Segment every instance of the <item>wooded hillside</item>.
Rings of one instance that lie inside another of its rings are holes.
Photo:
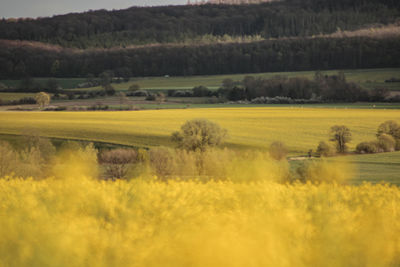
[[[394,0],[288,0],[276,2],[244,5],[198,5],[152,7],[134,7],[126,10],[112,11],[103,10],[57,16],[51,18],[16,20],[0,20],[0,39],[23,40],[38,41],[60,45],[65,47],[88,48],[93,47],[106,48],[136,44],[183,42],[203,35],[218,36],[250,36],[259,35],[263,38],[296,37],[301,37],[335,32],[339,29],[344,30],[355,30],[373,24],[386,24],[395,22],[400,16],[400,1]]]
[[[0,75],[4,78],[17,78],[27,76],[58,77],[85,77],[89,74],[98,75],[105,71],[112,71],[116,76],[123,77],[133,76],[188,75],[288,71],[337,69],[400,67],[400,34],[399,36],[400,0],[287,0],[258,4],[234,5],[215,4],[134,8],[116,11],[108,11],[102,10],[37,19],[0,20]]]

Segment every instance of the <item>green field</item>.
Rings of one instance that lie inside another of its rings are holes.
[[[386,182],[400,186],[400,152],[393,152],[389,153],[367,154],[357,154],[346,156],[338,156],[327,159],[331,162],[337,162],[350,164],[354,175],[351,179],[347,181],[350,184],[360,185],[361,183],[366,182],[375,183]],[[291,171],[295,173],[297,168],[301,167],[304,164],[308,163],[309,159],[305,158],[304,160],[290,160]]]
[[[355,155],[353,156],[339,157],[334,160],[341,161],[345,161],[350,163],[356,166],[356,177],[352,180],[350,182],[356,183],[360,181],[365,181],[375,183],[382,181],[384,181],[395,184],[400,185],[400,152],[395,152],[391,153],[383,153],[367,155]]]
[[[126,83],[114,84],[112,85],[118,90],[127,90],[131,84],[138,84],[143,89],[149,90],[154,89],[192,89],[193,87],[201,85],[206,86],[211,89],[216,89],[220,87],[223,80],[228,78],[237,81],[241,81],[246,76],[250,76],[266,78],[271,78],[277,75],[291,77],[303,77],[313,79],[316,71],[303,71],[301,72],[290,72],[268,73],[259,73],[223,75],[198,76],[178,77],[156,77],[136,78],[132,78],[130,82]],[[379,86],[382,86],[395,91],[400,91],[400,83],[385,83],[384,81],[393,77],[400,78],[400,69],[396,68],[392,69],[371,69],[349,70],[343,70],[348,81],[357,83],[369,89]],[[338,73],[338,70],[323,71],[323,73],[329,75],[333,75]],[[93,90],[101,87],[94,87]]]
[[[63,89],[69,89],[76,88],[77,85],[86,81],[86,78],[54,78],[45,77],[41,78],[34,78],[34,82],[36,82],[42,85],[45,85],[48,80],[52,79],[56,80]],[[10,87],[17,88],[18,88],[21,82],[21,80],[0,80],[0,83],[2,83]]]
[[[23,98],[32,97],[32,99],[35,95],[35,93],[6,93],[0,92],[0,99],[3,101],[9,101],[18,100]]]
[[[182,77],[141,77],[133,78],[127,83],[114,83],[113,86],[118,90],[127,90],[131,84],[138,84],[142,89],[151,90],[188,89],[201,85],[209,87],[211,89],[216,89],[220,87],[223,80],[228,78],[236,81],[240,81],[246,76],[250,76],[266,78],[270,78],[277,75],[291,77],[303,77],[313,79],[315,71],[302,71],[300,72],[259,73],[220,75],[192,76]],[[357,83],[369,89],[377,87],[385,87],[393,91],[400,91],[400,83],[385,83],[384,81],[391,78],[400,78],[400,68],[387,68],[385,69],[370,69],[348,70],[343,70],[348,81]],[[64,89],[70,89],[74,88],[80,83],[85,82],[86,78],[55,78]],[[0,82],[13,87],[17,87],[21,81],[17,80],[1,80]],[[35,81],[44,84],[50,78],[35,78]],[[332,75],[337,74],[338,70],[331,70],[322,72],[325,74]],[[85,90],[97,90],[101,87],[92,87]]]

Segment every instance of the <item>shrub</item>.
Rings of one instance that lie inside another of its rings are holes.
[[[161,147],[159,148],[154,148],[149,151],[149,155],[150,165],[155,175],[156,175],[160,178],[165,178],[165,177],[173,174],[175,169],[174,164],[174,154],[173,150],[168,148]]]
[[[205,97],[210,95],[211,93],[209,89],[207,87],[203,86],[198,86],[193,88],[193,96],[198,97]]]
[[[196,150],[204,151],[208,148],[217,146],[223,143],[227,136],[227,130],[222,128],[217,124],[213,122],[209,121],[205,119],[194,119],[187,122],[181,126],[181,130],[173,133],[172,136],[172,140],[177,143],[179,147],[189,150],[195,151]]]
[[[396,140],[390,135],[386,134],[381,134],[378,138],[378,144],[379,148],[383,150],[385,152],[391,152],[395,151],[396,144]]]
[[[115,95],[116,91],[114,88],[114,87],[109,84],[105,85],[104,86],[104,90],[106,94],[106,95],[111,96]]]
[[[145,100],[150,101],[155,101],[157,98],[155,94],[149,94],[145,99]]]
[[[0,82],[0,90],[5,90],[9,88],[4,84]]]
[[[143,149],[139,149],[137,152],[137,161],[140,162],[148,162],[149,160],[149,154],[147,150]]]
[[[297,169],[297,173],[299,177],[302,182],[323,183],[343,183],[347,180],[353,177],[353,171],[350,165],[343,162],[329,162],[325,160],[312,160],[307,162],[302,166]]]
[[[66,94],[68,98],[68,100],[73,100],[75,98],[75,94],[72,92],[67,92]]]
[[[44,162],[48,162],[53,158],[56,153],[56,149],[52,142],[47,138],[40,137],[39,133],[35,132],[30,129],[26,129],[23,136],[24,141],[23,143],[25,148],[32,149],[32,148],[36,148],[40,154],[40,156]]]
[[[377,134],[378,137],[384,134],[389,135],[393,137],[395,142],[394,148],[396,151],[400,150],[400,126],[396,121],[390,120],[383,123],[378,127]]]
[[[363,142],[357,145],[356,150],[357,153],[364,154],[375,153],[379,152],[379,146],[377,142],[375,141],[371,141],[373,142]]]
[[[277,142],[273,142],[270,146],[269,151],[270,156],[276,160],[282,160],[287,156],[288,150],[286,146],[282,142],[276,141]]]
[[[174,97],[193,97],[193,92],[191,91],[187,91],[177,90],[179,91],[174,91],[172,95]]]
[[[158,103],[159,104],[160,104],[166,101],[166,97],[164,93],[161,92],[156,95],[156,99]]]
[[[107,105],[103,105],[100,103],[96,103],[98,104],[95,104],[89,107],[87,107],[87,110],[95,111],[98,110],[108,110],[109,108],[109,106]]]
[[[321,141],[318,146],[316,151],[317,153],[320,157],[324,157],[333,156],[335,153],[334,149],[327,143],[323,141]]]
[[[12,148],[8,143],[0,141],[0,177],[4,177],[7,175],[11,174],[13,171],[13,167],[15,167],[17,156],[13,149]]]
[[[128,91],[135,92],[140,90],[140,86],[137,84],[133,84],[129,87]]]
[[[100,154],[98,159],[100,164],[104,165],[106,173],[107,178],[115,179],[116,178],[118,179],[125,178],[128,172],[129,165],[135,163],[137,160],[137,151],[130,149],[116,149],[108,151],[104,151]]]
[[[99,177],[98,152],[92,143],[85,143],[70,141],[65,141],[60,147],[55,158],[52,162],[51,170],[50,174],[57,178],[66,179],[76,179],[76,177],[97,178]]]
[[[38,107],[42,108],[50,103],[50,95],[44,92],[41,92],[37,94],[36,93],[35,97],[36,103],[40,106]]]
[[[134,92],[129,94],[129,96],[140,97],[145,97],[149,95],[147,91],[143,90],[137,90],[139,91],[134,91]]]
[[[396,139],[400,139],[400,126],[396,121],[390,120],[383,123],[378,127],[377,134],[378,137],[383,134],[391,135],[392,137]]]

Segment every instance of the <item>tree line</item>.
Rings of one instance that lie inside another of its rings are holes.
[[[246,76],[242,81],[236,82],[230,79],[226,79],[222,82],[222,86],[218,91],[218,96],[222,96],[231,101],[247,100],[257,104],[286,104],[297,103],[289,101],[302,100],[300,103],[339,102],[354,102],[361,101],[380,102],[387,101],[389,96],[389,90],[384,88],[376,88],[372,90],[367,90],[355,83],[347,81],[343,72],[340,72],[336,75],[324,75],[318,70],[312,79],[296,77],[290,78],[283,76],[277,76],[268,79],[262,78],[256,78],[252,76]],[[200,92],[204,95],[211,95],[204,89],[201,91],[197,88],[198,94]]]
[[[89,73],[97,76],[106,71],[112,71],[116,77],[137,76],[135,77],[172,75],[174,76],[274,72],[338,69],[400,67],[400,38],[396,37],[381,39],[363,38],[355,37],[353,38],[301,38],[281,40],[272,40],[250,43],[215,44],[194,46],[159,46],[128,49],[95,50],[79,51],[68,49],[49,49],[38,46],[9,44],[8,42],[0,42],[0,78],[43,77],[87,77]]]
[[[268,150],[264,152],[223,149],[218,148],[228,139],[227,130],[215,123],[204,119],[196,119],[185,122],[178,131],[172,133],[171,139],[176,144],[176,148],[162,147],[156,147],[148,149],[118,148],[96,148],[92,143],[66,141],[59,143],[56,147],[52,140],[38,136],[34,131],[13,142],[0,142],[0,177],[5,179],[34,177],[36,180],[54,176],[62,178],[65,172],[59,172],[71,164],[80,175],[107,180],[147,178],[153,180],[166,181],[175,180],[218,181],[228,180],[241,182],[263,180],[267,178],[277,182],[287,183],[300,181],[305,182],[340,182],[340,180],[307,175],[307,171],[315,171],[326,167],[319,164],[304,167],[301,175],[290,170],[286,162],[288,150],[282,142],[272,142]]]
[[[400,125],[396,121],[391,120],[381,123],[378,127],[375,140],[362,142],[357,145],[355,152],[359,154],[365,154],[389,152],[400,151]],[[330,137],[329,141],[333,142],[334,148],[328,143],[322,140],[319,144],[316,151],[316,155],[322,157],[334,156],[336,153],[343,154],[349,152],[348,145],[352,140],[352,135],[350,129],[344,125],[336,125],[331,127],[329,135]],[[309,155],[312,155],[312,150],[310,150]]]
[[[214,5],[210,4],[197,6],[190,5],[184,6],[144,7],[133,7],[125,10],[111,11],[102,10],[83,13],[75,13],[48,18],[11,20],[7,19],[0,20],[0,39],[36,41],[60,45],[65,47],[88,48],[92,47],[105,48],[117,46],[140,45],[152,43],[170,43],[180,42],[203,35],[220,36],[226,35],[235,36],[250,36],[259,35],[263,38],[296,37],[302,37],[335,32],[339,29],[344,30],[355,30],[365,25],[394,23],[399,17],[400,2],[395,0],[357,0],[353,1],[343,0],[287,0],[261,4],[245,5]]]

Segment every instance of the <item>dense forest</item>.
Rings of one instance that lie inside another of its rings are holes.
[[[9,20],[4,19],[0,21],[0,39],[40,41],[60,45],[64,47],[89,48],[91,47],[106,48],[117,46],[123,46],[154,43],[177,43],[203,35],[220,36],[226,35],[233,36],[248,36],[259,35],[263,38],[272,38],[301,36],[301,37],[335,32],[339,29],[344,30],[354,30],[366,25],[394,23],[400,16],[400,0],[287,0],[268,3],[240,5],[214,5],[216,4],[154,7],[133,7],[128,9],[116,11],[109,11],[103,10],[57,16],[49,18]]]
[[[84,50],[58,49],[49,49],[43,47],[24,45],[18,46],[4,42],[0,42],[0,74],[4,77],[21,77],[25,76],[44,77],[54,76],[59,77],[85,77],[89,73],[97,75],[107,70],[112,70],[117,77],[134,76],[193,75],[266,72],[337,69],[396,67],[400,67],[400,37],[380,39],[354,37],[356,38],[327,38],[275,40],[241,44],[237,43],[193,46],[184,46],[168,45],[130,49]]]
[[[117,11],[95,11],[36,19],[0,20],[0,78],[43,77],[85,77],[90,74],[97,75],[105,71],[112,71],[117,77],[140,76],[221,74],[336,69],[400,67],[400,35],[396,34],[377,38],[368,35],[348,37],[327,34],[339,31],[363,29],[367,32],[370,27],[382,25],[398,25],[400,17],[400,0],[286,0],[268,3],[239,5],[211,4],[197,5],[131,8]],[[217,36],[232,36],[232,41],[223,43],[213,42]],[[211,42],[199,43],[192,41],[204,36],[210,38]],[[236,37],[249,37],[246,42],[237,41]],[[189,43],[184,41],[193,40]]]

